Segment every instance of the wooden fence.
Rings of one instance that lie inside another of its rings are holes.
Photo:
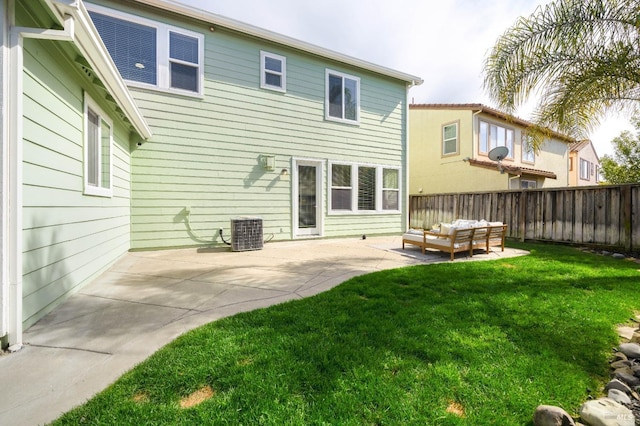
[[[522,240],[537,240],[614,247],[630,251],[640,251],[640,184],[507,191],[486,193],[468,193],[421,195],[410,195],[409,220],[411,228],[429,227],[440,222],[450,222],[458,218],[473,219],[485,219],[489,221],[500,221],[508,225],[508,236]]]

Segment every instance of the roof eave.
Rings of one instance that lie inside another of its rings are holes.
[[[395,70],[324,48],[290,37],[213,13],[181,4],[171,0],[134,0],[137,2],[201,21],[233,30],[309,53],[349,65],[360,68],[382,75],[406,82],[410,86],[420,85],[424,82],[422,78]]]

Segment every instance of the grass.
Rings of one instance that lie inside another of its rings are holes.
[[[529,244],[517,246],[532,251],[530,256],[487,262],[449,263],[389,270],[354,278],[328,292],[313,297],[223,319],[187,333],[146,360],[93,399],[57,420],[54,424],[220,424],[319,425],[323,424],[512,425],[530,424],[534,408],[540,404],[558,405],[574,415],[589,395],[597,396],[608,376],[608,358],[618,339],[614,328],[640,310],[640,264],[586,253],[573,248]]]

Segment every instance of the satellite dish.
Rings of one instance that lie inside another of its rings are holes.
[[[495,161],[499,162],[503,159],[506,158],[509,153],[509,149],[507,147],[503,146],[499,146],[490,150],[488,154],[489,158],[493,161]]]

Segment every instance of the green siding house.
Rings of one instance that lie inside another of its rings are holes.
[[[408,89],[421,79],[177,3],[157,0],[118,1],[0,0],[3,32],[2,89],[2,248],[0,337],[4,345],[20,345],[23,331],[130,250],[225,244],[232,218],[261,217],[265,240],[399,233],[406,228]]]

